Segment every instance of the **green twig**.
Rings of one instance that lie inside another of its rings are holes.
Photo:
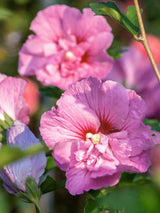
[[[35,203],[36,213],[44,213],[43,210],[40,205],[39,202],[35,202],[34,205]]]
[[[141,35],[138,37],[136,37],[136,40],[140,41],[143,45],[146,51],[148,56],[153,68],[157,78],[160,84],[160,73],[158,69],[154,59],[151,51],[147,40],[145,31],[143,22],[139,6],[138,0],[133,0],[135,5],[136,10],[139,23]]]

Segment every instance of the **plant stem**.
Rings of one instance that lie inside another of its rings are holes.
[[[44,213],[39,203],[40,202],[35,202],[34,205],[35,203],[36,213]]]
[[[135,5],[137,15],[139,23],[141,35],[139,38],[136,39],[138,40],[142,43],[146,51],[148,56],[153,68],[157,78],[160,84],[160,73],[158,69],[154,59],[151,51],[147,40],[145,31],[143,22],[139,6],[138,0],[133,0]]]

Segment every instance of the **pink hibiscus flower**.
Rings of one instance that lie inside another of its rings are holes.
[[[4,112],[13,120],[18,120],[26,124],[29,122],[29,109],[27,105],[25,104],[23,96],[27,83],[26,81],[19,78],[7,77],[6,75],[0,74],[0,120],[4,120]]]
[[[146,172],[151,163],[150,154],[152,148],[154,144],[152,132],[149,126],[145,126],[142,122],[145,112],[145,102],[134,91],[126,89],[118,83],[111,81],[107,81],[103,83],[94,78],[89,78],[76,83],[67,90],[57,102],[58,108],[56,109],[53,107],[51,111],[47,112],[42,115],[41,122],[40,131],[43,138],[48,147],[53,150],[53,155],[56,163],[62,170],[66,171],[66,187],[72,195],[80,194],[91,189],[97,189],[112,186],[118,183],[121,176],[121,171],[134,172]]]
[[[107,79],[116,81],[126,84],[124,85],[128,88],[136,89],[135,90],[144,100],[146,104],[147,109],[146,110],[146,116],[147,118],[151,118],[160,119],[160,102],[158,97],[160,97],[160,89],[158,81],[155,75],[152,67],[149,61],[141,52],[136,49],[132,47],[128,48],[125,48],[126,51],[122,54],[124,56],[115,62],[113,68],[111,72],[107,77]]]
[[[113,60],[105,50],[110,46],[113,39],[110,27],[103,16],[94,16],[94,13],[89,9],[84,9],[82,14],[78,9],[69,7],[64,5],[53,5],[39,12],[35,19],[33,21],[30,28],[36,35],[31,35],[23,46],[19,53],[20,58],[19,61],[19,73],[22,75],[36,75],[38,80],[42,82],[45,85],[54,85],[63,89],[65,89],[74,82],[80,79],[92,76],[102,79],[108,74],[112,67]]]

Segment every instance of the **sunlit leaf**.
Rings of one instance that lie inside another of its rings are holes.
[[[120,24],[134,35],[136,35],[137,36],[139,32],[139,25],[135,8],[134,6],[129,6],[127,11],[126,15],[123,14],[118,7],[115,2],[110,1],[106,3],[105,2],[93,3],[90,4],[90,6],[97,16],[98,15],[103,15],[108,16],[112,18]]]
[[[0,169],[1,169],[6,165],[13,162],[29,156],[32,155],[48,150],[47,149],[45,146],[39,145],[32,146],[32,147],[25,150],[22,150],[17,147],[10,147],[6,145],[3,145],[0,150]]]

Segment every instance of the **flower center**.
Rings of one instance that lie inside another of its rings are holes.
[[[86,138],[91,139],[91,140],[93,143],[94,144],[99,144],[100,142],[100,138],[101,138],[100,134],[96,134],[88,133],[86,134]]]
[[[74,55],[71,51],[67,51],[65,55],[65,59],[68,60],[74,59]]]

